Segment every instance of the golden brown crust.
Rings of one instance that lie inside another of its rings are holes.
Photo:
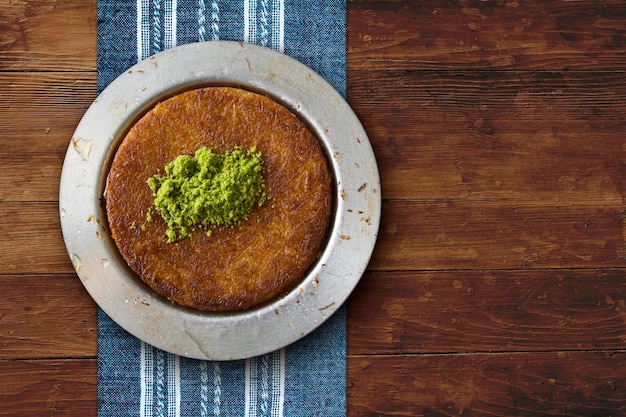
[[[332,204],[331,177],[319,143],[302,122],[283,107],[266,97],[239,89],[223,87],[211,87],[184,92],[157,105],[135,124],[121,143],[114,157],[106,186],[106,208],[111,232],[121,254],[137,275],[161,295],[180,305],[207,311],[231,311],[249,308],[271,299],[297,285],[320,251],[328,229]],[[152,222],[145,219],[153,204],[152,193],[145,180],[162,171],[164,166],[181,154],[192,154],[203,145],[220,154],[239,146],[245,150],[254,146],[262,153],[269,200],[237,228],[217,227],[209,237],[202,231],[196,231],[193,236],[173,244],[167,242],[165,221],[156,213]]]

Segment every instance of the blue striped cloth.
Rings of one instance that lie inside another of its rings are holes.
[[[303,339],[278,351],[245,360],[218,362],[194,360],[163,352],[129,335],[100,310],[98,317],[98,411],[99,417],[144,416],[206,416],[269,417],[344,416],[346,412],[346,311],[344,306],[318,329]],[[345,0],[237,0],[98,0],[98,87],[100,92],[121,73],[138,61],[165,49],[185,43],[216,40],[233,40],[258,44],[286,53],[317,71],[345,96]]]

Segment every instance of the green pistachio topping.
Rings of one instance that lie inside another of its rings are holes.
[[[262,154],[253,147],[245,152],[239,149],[220,154],[214,153],[209,149],[204,147],[197,150],[194,156],[181,155],[165,166],[165,175],[155,175],[146,181],[153,192],[154,207],[166,222],[168,226],[167,234],[168,242],[175,242],[191,235],[192,231],[198,228],[206,228],[209,236],[212,227],[224,225],[233,227],[248,218],[255,206],[261,206],[267,198],[265,190],[266,186],[263,174]],[[151,213],[147,220],[151,220]]]

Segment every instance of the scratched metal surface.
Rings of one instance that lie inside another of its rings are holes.
[[[137,64],[113,82],[92,104],[77,127],[65,157],[61,179],[59,199],[60,219],[67,250],[77,274],[90,295],[109,316],[128,332],[165,351],[197,359],[228,360],[256,356],[286,346],[314,330],[341,306],[358,283],[370,259],[378,234],[381,206],[380,178],[374,154],[364,129],[349,105],[324,79],[309,68],[283,54],[264,48],[232,42],[211,42],[182,46],[163,52]],[[282,104],[307,123],[322,144],[335,179],[334,196],[336,209],[327,245],[320,259],[293,291],[258,308],[230,314],[205,313],[177,306],[153,293],[128,267],[119,254],[107,228],[106,214],[101,203],[108,166],[118,144],[132,124],[156,103],[179,92],[208,85],[231,85],[266,94]]]

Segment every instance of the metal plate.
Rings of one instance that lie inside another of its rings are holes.
[[[60,186],[60,219],[67,250],[77,273],[85,287],[103,311],[128,332],[151,345],[172,353],[198,359],[225,360],[240,359],[267,353],[290,344],[314,330],[342,305],[359,281],[371,257],[379,227],[381,204],[379,174],[374,154],[364,129],[347,103],[323,78],[301,63],[281,53],[257,46],[231,42],[204,42],[177,47],[158,54],[134,66],[111,83],[93,103],[79,124],[68,148],[63,167]],[[230,85],[266,94],[285,106],[307,123],[324,147],[336,181],[336,211],[328,243],[319,261],[301,283],[290,293],[258,308],[229,314],[206,313],[177,306],[158,296],[132,273],[119,254],[107,228],[106,214],[102,205],[103,188],[111,159],[119,143],[131,125],[158,102],[179,92],[208,85]]]

